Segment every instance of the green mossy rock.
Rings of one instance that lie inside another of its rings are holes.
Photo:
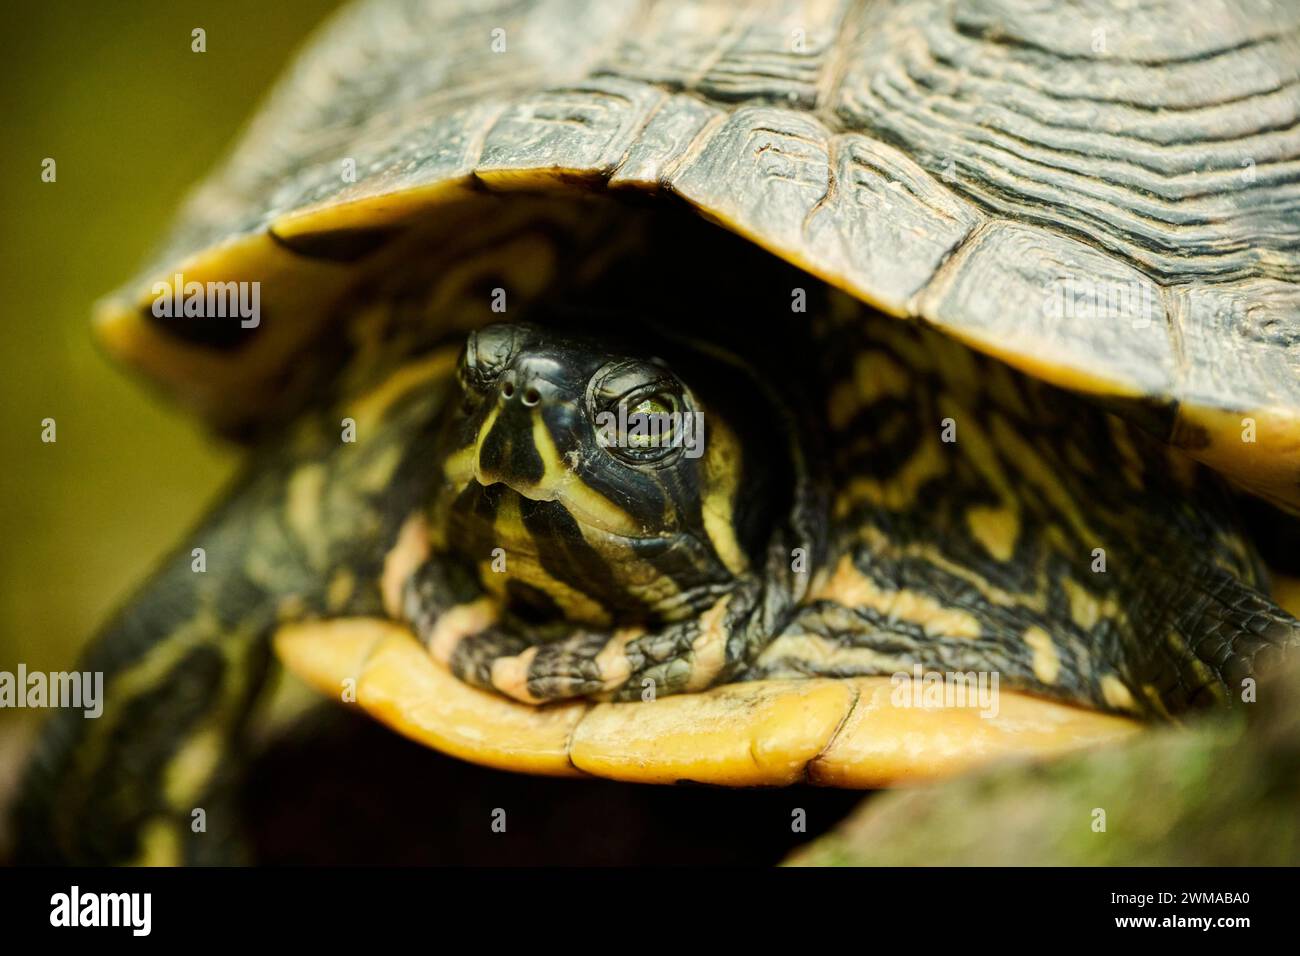
[[[890,792],[869,800],[834,832],[795,852],[786,863],[798,865],[1061,865],[1109,866],[1294,865],[1300,862],[1300,666],[1259,687],[1259,702],[1245,707],[1245,718],[1220,716],[1185,727],[1152,731],[1124,745],[1046,763],[1004,765],[943,784],[916,790]],[[1101,831],[1098,810],[1104,811],[1105,831]]]

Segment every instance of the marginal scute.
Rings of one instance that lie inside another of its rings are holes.
[[[1300,409],[1300,302],[1300,286],[1267,278],[1226,285],[1194,285],[1170,290],[1173,318],[1187,361],[1179,388],[1179,400],[1192,405],[1246,410],[1261,409]]]
[[[191,198],[179,227],[158,259],[171,262],[232,236],[260,230],[284,214],[307,206],[344,201],[335,198],[349,188],[340,164],[347,157],[357,160],[357,191],[368,194],[365,181],[404,175],[428,156],[438,168],[444,148],[456,148],[440,120],[467,111],[451,124],[477,131],[476,115],[507,98],[583,78],[613,38],[625,35],[642,4],[637,0],[483,0],[467,7],[428,0],[366,0],[345,6],[320,29],[304,55],[285,73],[226,165]],[[494,30],[503,30],[504,49],[494,48]],[[422,182],[438,179],[431,168]]]
[[[409,222],[468,183],[476,163],[484,136],[504,104],[491,101],[429,119],[414,130],[399,129],[359,145],[344,156],[328,158],[282,183],[271,205],[286,211],[269,225],[277,235],[289,242],[302,233],[326,233],[338,230],[372,229]],[[355,163],[355,178],[345,174],[344,161]],[[394,197],[387,203],[381,197]]]
[[[804,221],[829,190],[828,130],[813,117],[789,111],[760,107],[745,107],[736,111],[715,131],[701,151],[669,180],[671,188],[714,218],[781,254],[801,259]]]
[[[1300,513],[1300,409],[1266,408],[1242,410],[1219,409],[1188,404],[1181,407],[1171,439],[1176,445],[1187,448],[1195,457],[1233,479],[1240,486],[1285,510]]]
[[[348,284],[350,276],[336,264],[303,260],[276,244],[267,234],[258,234],[243,241],[225,244],[180,262],[129,289],[130,298],[101,302],[95,316],[97,331],[106,348],[123,361],[168,385],[179,402],[207,415],[221,426],[254,413],[277,407],[277,389],[283,387],[283,373],[293,367],[290,360],[312,337],[331,304]],[[228,348],[214,349],[176,336],[151,315],[154,282],[173,284],[178,273],[185,283],[242,281],[261,283],[260,312],[257,325],[244,330],[239,319],[230,321],[245,340]]]
[[[1174,443],[1192,448],[1199,459],[1236,478],[1247,489],[1285,508],[1294,508],[1300,489],[1300,323],[1300,286],[1268,279],[1256,279],[1225,285],[1195,285],[1170,291],[1172,317],[1185,359],[1176,391],[1179,407],[1172,437]]]
[[[674,95],[665,100],[653,114],[610,179],[611,187],[632,186],[648,189],[657,189],[680,158],[685,156],[691,144],[707,125],[720,119],[725,115],[723,111],[690,96]]]
[[[835,163],[832,193],[809,216],[804,230],[812,266],[831,281],[891,313],[906,315],[909,301],[930,280],[944,260],[984,219],[975,209],[948,190],[897,149],[856,133],[832,139],[831,148]]]
[[[609,175],[626,154],[632,142],[664,94],[653,86],[610,78],[588,81],[571,87],[547,90],[511,104],[489,131],[475,174],[488,183],[513,180],[532,170],[564,172],[594,177]]]
[[[1064,387],[1106,395],[1165,396],[1173,390],[1177,361],[1169,333],[1162,290],[1141,272],[1077,240],[1028,225],[996,220],[978,231],[946,264],[913,306],[916,312],[950,334],[1027,372]]]

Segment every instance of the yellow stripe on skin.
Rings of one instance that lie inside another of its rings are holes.
[[[520,491],[535,500],[560,500],[580,524],[592,526],[612,534],[627,536],[638,535],[642,530],[639,522],[603,495],[582,482],[570,464],[562,460],[541,414],[535,411],[532,415],[532,437],[535,450],[543,464],[543,476],[535,486]],[[481,434],[487,435],[486,427]]]
[[[646,607],[651,608],[665,620],[676,620],[694,616],[694,610],[688,602],[689,592],[683,592],[676,581],[646,560],[632,556],[625,540],[613,539],[591,529],[579,527],[584,539],[604,560],[605,564],[622,591]]]
[[[528,688],[528,680],[529,670],[540,648],[533,645],[517,655],[498,658],[492,662],[490,679],[493,686],[503,694],[527,704],[539,704],[541,700],[531,694]]]
[[[1206,663],[1198,658],[1192,657],[1187,660],[1187,664],[1191,670],[1195,672],[1196,677],[1201,684],[1207,686],[1216,686],[1220,680],[1219,675]],[[1180,647],[1185,649],[1188,645],[1186,639],[1181,634],[1176,637]]]
[[[709,418],[704,465],[705,493],[701,506],[704,526],[714,550],[727,569],[738,576],[748,569],[749,563],[736,537],[734,521],[742,455],[734,434],[723,422],[715,418]]]
[[[967,525],[972,536],[994,560],[1006,563],[1013,557],[1020,529],[1019,514],[1013,506],[1008,505],[996,508],[984,506],[971,507],[966,512]]]
[[[481,633],[497,621],[500,611],[499,603],[488,597],[484,597],[468,603],[452,607],[439,616],[428,639],[428,650],[435,660],[444,665],[449,664],[457,646],[463,639]]]
[[[992,419],[992,437],[1005,451],[1008,459],[1015,462],[1020,471],[1032,485],[1040,491],[1057,513],[1064,515],[1080,540],[1087,542],[1096,542],[1098,547],[1105,545],[1083,516],[1076,500],[1058,478],[1055,469],[1047,463],[1035,448],[1000,414],[993,414]]]
[[[313,566],[320,567],[325,563],[327,538],[321,533],[321,509],[327,476],[326,466],[319,463],[309,463],[294,470],[287,483],[285,512],[287,525],[304,548]]]
[[[767,670],[781,660],[797,660],[817,665],[820,669],[843,668],[846,672],[856,669],[860,672],[894,669],[904,665],[896,657],[885,655],[871,648],[846,646],[817,634],[807,633],[786,633],[773,641],[758,655],[756,665]]]
[[[919,625],[932,636],[978,639],[982,631],[979,621],[969,612],[956,608],[946,607],[928,595],[904,589],[886,591],[858,570],[849,555],[843,555],[832,576],[813,593],[812,599],[832,600],[847,607],[870,607],[891,618]]]
[[[836,515],[841,518],[849,514],[859,502],[865,501],[877,507],[903,512],[914,506],[918,493],[926,483],[947,473],[949,464],[937,441],[929,435],[924,435],[917,450],[893,476],[883,480],[858,476],[851,479],[836,500]]]
[[[690,693],[709,688],[725,664],[726,647],[728,635],[724,627],[726,611],[731,599],[729,594],[718,600],[715,604],[700,615],[699,621],[700,633],[692,643],[692,668],[685,690]]]
[[[443,471],[447,482],[456,488],[464,488],[477,477],[477,464],[482,437],[490,427],[498,412],[494,408],[490,413],[484,428],[475,444],[461,448],[449,454],[444,462]]]
[[[1067,515],[1075,532],[1082,540],[1099,544],[1073,496],[1057,478],[1055,470],[1020,436],[1003,414],[993,414],[989,431],[985,432],[977,416],[968,414],[945,395],[938,403],[944,415],[959,421],[959,440],[966,457],[997,492],[1002,508],[1012,515],[1019,515],[1024,492],[1014,487],[1004,468],[1003,461],[1014,463],[1025,480],[1039,490],[1057,513]],[[996,558],[1006,546],[998,535],[1001,529],[991,528],[982,515],[966,515],[972,534]],[[1048,524],[1043,531],[1050,545],[1066,554],[1076,548],[1057,524]],[[952,574],[966,574],[954,569]],[[1040,610],[1046,603],[1040,599]]]
[[[1002,407],[1012,414],[1027,417],[1033,414],[1019,390],[1024,381],[1009,367],[999,362],[984,361],[980,363],[979,379],[975,387],[981,388]],[[953,346],[966,356],[973,356],[977,354],[954,342]]]
[[[905,369],[884,352],[872,350],[860,353],[855,359],[852,379],[838,383],[831,392],[828,404],[828,420],[832,431],[843,431],[862,410],[870,407],[885,397],[905,397],[913,386],[913,373]]]
[[[250,745],[258,751],[282,739],[285,732],[297,723],[308,712],[321,703],[316,690],[308,685],[295,674],[281,667],[271,668],[268,685],[264,692],[258,719],[249,726]]]
[[[1220,681],[1219,675],[1195,655],[1194,651],[1187,638],[1173,626],[1164,633],[1164,642],[1170,650],[1173,659],[1181,659],[1183,666],[1192,671],[1192,684],[1217,685]]]
[[[225,660],[224,679],[212,706],[205,715],[202,723],[192,730],[186,740],[168,762],[163,775],[164,792],[170,804],[179,812],[188,815],[207,790],[223,755],[223,741],[228,729],[238,718],[242,699],[246,691],[250,670],[246,659],[254,647],[251,641],[223,640],[215,646]]]
[[[543,420],[535,413],[532,420],[532,434],[535,447],[543,466],[543,477],[534,486],[505,495],[495,519],[495,539],[505,548],[508,574],[495,573],[486,556],[481,563],[481,580],[499,598],[504,599],[507,581],[512,578],[531,584],[551,596],[573,620],[600,626],[608,624],[610,615],[598,602],[548,573],[539,561],[539,548],[519,516],[519,494],[534,500],[558,500],[573,515],[586,542],[604,558],[627,591],[655,606],[669,606],[677,592],[674,582],[653,566],[631,555],[623,538],[639,533],[639,526],[626,512],[589,487],[561,460]],[[499,411],[492,409],[481,428],[474,444],[449,455],[444,465],[444,476],[455,489],[480,479],[480,447],[494,425]]]
[[[219,622],[211,610],[201,607],[190,621],[176,629],[168,638],[153,645],[138,661],[115,676],[105,686],[107,702],[102,717],[90,723],[87,739],[77,754],[78,766],[86,773],[103,762],[103,750],[129,708],[125,705],[140,695],[155,692],[170,671],[188,654],[198,647],[210,643],[212,634],[219,631]]]
[[[384,609],[394,619],[402,616],[403,593],[407,581],[429,556],[431,548],[428,523],[423,515],[416,513],[406,519],[400,529],[395,545],[385,556],[380,586]]]
[[[369,392],[349,402],[339,411],[356,422],[357,440],[360,444],[373,435],[392,407],[412,390],[427,385],[432,381],[452,374],[459,353],[453,348],[444,348],[401,366],[384,377],[383,381]]]
[[[195,807],[220,760],[222,753],[221,731],[216,726],[209,726],[189,736],[168,764],[164,772],[163,791],[167,803],[178,810],[187,812]]]
[[[1145,470],[1142,459],[1133,441],[1133,437],[1126,424],[1114,416],[1106,416],[1108,427],[1112,441],[1119,453],[1122,474],[1128,484],[1135,490],[1141,490],[1144,486],[1143,475]]]
[[[462,759],[506,770],[572,776],[583,772],[618,780],[670,783],[685,780],[735,786],[791,784],[806,779],[837,787],[875,787],[929,780],[965,770],[981,762],[1016,754],[1038,756],[1119,739],[1140,728],[1134,721],[1011,692],[1001,691],[997,716],[981,717],[979,708],[894,707],[889,678],[779,680],[727,685],[700,693],[674,696],[647,703],[590,704],[582,702],[533,708],[465,685],[436,664],[401,624],[375,619],[347,619],[289,624],[276,635],[275,649],[286,666],[336,699],[344,676],[357,679],[358,704],[375,718],[412,739]]]
[[[597,655],[595,661],[605,690],[610,691],[623,685],[631,675],[631,663],[626,654],[626,645],[646,632],[642,627],[629,627],[617,630],[611,639]]]
[[[1050,685],[1055,683],[1059,675],[1061,663],[1059,655],[1050,635],[1040,627],[1030,627],[1024,634],[1025,643],[1032,649],[1032,666],[1035,676],[1045,684]]]
[[[953,561],[943,554],[932,544],[925,542],[913,542],[899,548],[885,535],[874,527],[865,526],[859,536],[875,553],[883,557],[906,558],[918,558],[974,586],[992,603],[1007,607],[1024,607],[1041,613],[1046,609],[1048,594],[1045,572],[1041,564],[1036,570],[1039,591],[1031,593],[1014,593],[995,586],[982,576],[968,567]]]
[[[958,423],[960,448],[968,460],[974,465],[1003,501],[1015,501],[1016,493],[1004,469],[994,441],[984,429],[979,416],[972,413],[964,406],[945,394],[940,396],[937,403],[941,416],[951,418]]]
[[[640,526],[633,518],[607,498],[585,485],[569,465],[561,460],[544,420],[535,411],[532,416],[532,436],[535,450],[543,465],[543,476],[536,484],[516,490],[534,500],[560,500],[579,522],[591,525],[613,534],[628,536],[640,533]],[[480,463],[482,446],[493,429],[501,410],[495,406],[488,412],[473,445],[459,449],[448,456],[444,464],[444,476],[455,487],[460,488],[483,478]]]
[[[406,449],[400,445],[395,444],[381,450],[370,464],[357,476],[356,485],[358,490],[371,493],[381,493],[391,485],[394,475],[404,458]]]
[[[540,547],[524,524],[520,511],[520,498],[516,495],[503,495],[494,520],[494,538],[505,550],[506,572],[499,572],[494,569],[495,558],[488,554],[479,563],[479,577],[486,589],[502,602],[507,600],[507,585],[512,580],[526,583],[546,593],[558,606],[564,608],[567,619],[603,627],[610,622],[610,614],[599,602],[549,573],[540,560]]]
[[[1105,675],[1100,682],[1100,687],[1104,699],[1108,705],[1116,709],[1137,712],[1137,706],[1128,688],[1115,675]]]
[[[1142,690],[1150,712],[1167,721],[1173,722],[1177,720],[1174,715],[1169,712],[1158,689],[1149,683],[1142,685]]]
[[[1122,619],[1122,612],[1114,597],[1098,598],[1071,577],[1061,577],[1060,582],[1069,602],[1071,617],[1074,623],[1085,631],[1091,630],[1100,620],[1108,618]]]
[[[916,373],[932,372],[944,366],[943,359],[935,354],[936,347],[941,349],[948,339],[944,336],[931,336],[929,341],[915,333],[916,325],[911,322],[898,323],[872,322],[867,325],[871,337],[884,344],[902,360],[904,366]],[[861,307],[856,296],[845,296],[839,321],[849,323],[859,329],[862,325]]]
[[[344,567],[335,572],[328,585],[327,598],[327,606],[329,610],[336,613],[342,610],[355,591],[356,580],[355,576],[350,569]]]
[[[933,545],[923,541],[913,542],[899,548],[879,529],[868,525],[858,534],[874,552],[882,557],[905,558],[918,558],[963,581],[975,588],[994,604],[1004,607],[1023,607],[1043,613],[1048,603],[1047,577],[1041,564],[1036,570],[1038,590],[1031,593],[1016,593],[997,587],[971,568],[953,561]]]
[[[125,705],[138,694],[153,690],[163,675],[190,650],[205,643],[215,647],[225,659],[225,679],[216,700],[197,727],[193,728],[162,770],[163,799],[186,820],[207,791],[223,755],[225,730],[237,716],[237,709],[246,690],[249,671],[245,660],[253,645],[247,634],[236,633],[215,644],[209,639],[173,639],[159,644],[135,667],[121,675],[110,685],[111,710],[119,715],[128,709]],[[147,824],[142,833],[140,854],[134,862],[140,865],[178,865],[181,861],[182,835],[174,818],[160,817]],[[83,765],[92,765],[105,740],[110,738],[117,722],[96,721],[95,733],[99,736],[82,757]],[[202,634],[204,625],[200,622],[190,626]]]

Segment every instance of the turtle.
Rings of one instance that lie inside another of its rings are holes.
[[[705,2],[701,0],[512,0],[508,3],[363,0],[338,12],[292,65],[225,163],[191,195],[157,257],[96,311],[105,348],[222,434],[251,447],[245,473],[88,647],[81,668],[106,675],[103,719],[53,716],[30,763],[18,812],[23,856],[46,861],[213,861],[236,845],[239,822],[228,801],[264,723],[302,706],[293,678],[451,756],[517,772],[653,783],[871,788],[933,778],[999,755],[1047,756],[1251,698],[1256,676],[1300,643],[1300,623],[1278,604],[1242,513],[1249,498],[1280,528],[1300,510],[1300,133],[1300,9],[1268,0],[1213,3],[1190,19],[1180,4],[987,0]]]

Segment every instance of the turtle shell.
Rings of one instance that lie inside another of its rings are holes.
[[[337,14],[296,62],[225,165],[192,196],[171,239],[143,275],[101,305],[98,324],[108,345],[222,428],[238,430],[305,392],[304,370],[334,306],[393,264],[395,252],[413,231],[509,236],[509,217],[484,217],[474,200],[486,193],[592,191],[676,196],[709,218],[893,316],[922,319],[1032,375],[1091,396],[1281,507],[1300,509],[1300,9],[1280,0],[1209,0],[1192,17],[1179,1],[1017,4],[1008,0],[702,2],[698,0],[544,0],[447,4],[430,0],[367,0]],[[154,315],[158,285],[178,276],[191,283],[258,281],[262,319],[256,325],[197,323]]]

